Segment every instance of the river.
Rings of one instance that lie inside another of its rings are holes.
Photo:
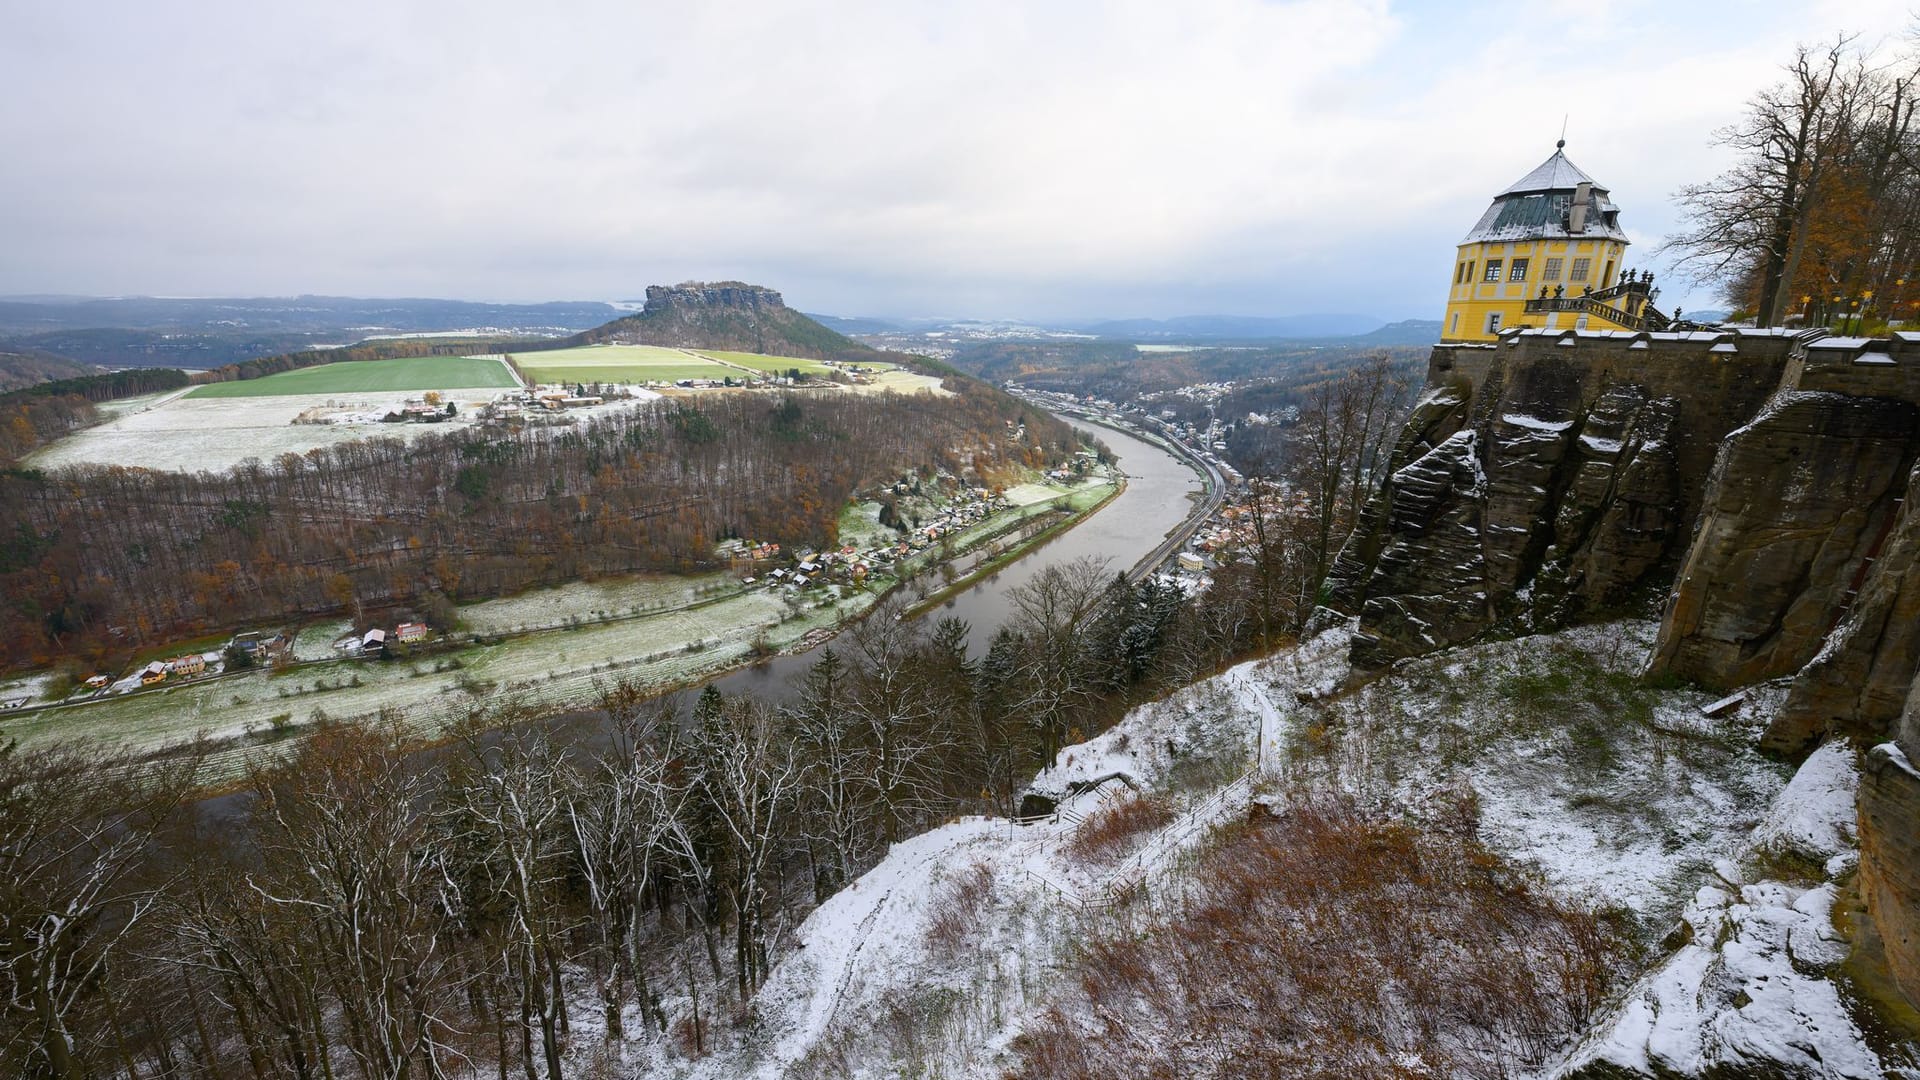
[[[959,617],[970,625],[969,646],[974,657],[982,656],[1008,608],[1007,592],[1037,576],[1046,566],[1091,556],[1107,559],[1113,573],[1130,569],[1188,517],[1204,487],[1199,473],[1186,461],[1159,446],[1118,430],[1063,416],[1073,426],[1098,438],[1112,451],[1128,480],[1124,491],[1105,506],[1058,537],[946,601],[922,618]],[[727,695],[746,693],[769,699],[786,698],[796,678],[816,662],[822,646],[805,652],[782,656],[717,678],[711,682]]]

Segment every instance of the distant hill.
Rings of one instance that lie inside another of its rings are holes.
[[[849,317],[807,313],[807,317],[843,335],[866,334],[897,333],[910,330],[905,324],[871,317]]]
[[[302,295],[295,297],[239,298],[73,297],[0,297],[0,334],[17,335],[101,328],[191,330],[213,333],[301,333],[357,331],[356,336],[381,333],[414,333],[490,327],[505,330],[584,330],[620,314],[613,305],[590,301],[523,304],[501,304],[425,298],[357,298]]]
[[[0,297],[0,348],[25,353],[44,351],[107,367],[176,367],[205,369],[319,347],[345,345],[367,339],[458,332],[477,338],[557,337],[603,324],[622,313],[620,307],[598,302],[499,304],[433,299],[374,299],[309,296],[271,298],[33,297]]]
[[[1350,342],[1384,345],[1425,345],[1439,342],[1443,326],[1440,320],[1411,319],[1388,324],[1375,330],[1346,339]]]
[[[729,281],[716,283],[688,282],[675,286],[649,286],[643,311],[549,344],[553,348],[613,342],[738,351],[822,359],[849,360],[877,359],[881,352],[854,340],[787,306],[778,292],[764,287]]]
[[[102,374],[99,367],[40,350],[19,350],[0,348],[0,391],[12,390],[45,382]]]
[[[1371,316],[1351,314],[1305,314],[1275,317],[1227,316],[1189,316],[1166,319],[1128,319],[1098,323],[1084,328],[1084,332],[1108,339],[1149,342],[1248,341],[1348,337],[1365,334],[1383,326],[1383,320]]]

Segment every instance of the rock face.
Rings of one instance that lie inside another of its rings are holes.
[[[881,359],[877,350],[847,338],[785,305],[780,293],[771,289],[739,282],[689,282],[674,286],[648,286],[643,311],[555,344],[562,346],[607,343],[644,344],[760,353],[770,355],[849,361]]]
[[[1885,537],[1879,538],[1850,611],[1819,652],[1796,676],[1786,701],[1771,722],[1763,745],[1781,753],[1798,754],[1829,733],[1870,740],[1884,738],[1901,714],[1911,679],[1920,665],[1920,467],[1906,479],[1904,498]]]
[[[645,314],[658,316],[678,311],[688,311],[714,307],[759,310],[786,309],[780,293],[769,288],[737,282],[706,283],[688,282],[675,286],[649,286],[646,290]]]
[[[1391,476],[1367,508],[1329,583],[1335,607],[1361,616],[1352,659],[1362,669],[1459,642],[1492,628],[1547,628],[1671,588],[1651,670],[1726,688],[1789,675],[1793,682],[1764,739],[1771,750],[1797,756],[1827,737],[1848,737],[1865,752],[1859,799],[1860,886],[1900,986],[1920,1005],[1920,727],[1920,333],[1886,339],[1796,338],[1781,334],[1585,334],[1520,331],[1491,346],[1436,347],[1427,389],[1395,451]]]
[[[1920,683],[1917,679],[1895,739],[1873,746],[1865,756],[1858,806],[1861,850],[1860,889],[1880,936],[1892,975],[1910,1001],[1920,1004],[1920,774],[1912,763],[1920,758]]]
[[[1655,667],[1710,685],[1737,686],[1796,671],[1813,658],[1848,607],[1868,565],[1880,550],[1905,492],[1920,424],[1920,408],[1903,401],[1786,389],[1775,398],[1761,416],[1728,439],[1713,476],[1707,504],[1656,647]]]
[[[1795,342],[1779,334],[1637,334],[1533,331],[1515,333],[1494,346],[1436,346],[1425,392],[1396,448],[1390,477],[1366,508],[1328,583],[1335,608],[1363,617],[1352,657],[1364,669],[1471,638],[1497,625],[1552,626],[1663,587],[1676,564],[1720,439],[1751,417],[1778,384]]]

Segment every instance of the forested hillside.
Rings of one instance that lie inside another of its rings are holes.
[[[0,517],[9,523],[0,548],[0,585],[10,602],[0,617],[0,657],[18,663],[255,620],[428,603],[436,597],[491,596],[593,574],[645,570],[685,570],[710,565],[714,543],[730,535],[817,546],[833,540],[837,516],[853,491],[915,471],[944,470],[989,481],[1059,461],[1078,444],[1065,424],[975,382],[952,380],[955,396],[846,395],[777,397],[738,394],[666,401],[573,425],[462,431],[411,442],[374,438],[214,474],[185,475],[115,467],[0,474]]]
[[[47,381],[72,378],[99,373],[99,368],[50,352],[34,349],[0,348],[0,392]]]
[[[1035,389],[1106,398],[1124,404],[1140,396],[1205,382],[1265,380],[1271,389],[1267,404],[1276,404],[1272,391],[1296,396],[1362,366],[1375,357],[1385,355],[1410,372],[1424,361],[1425,349],[1413,347],[1299,344],[1143,352],[1133,345],[1098,342],[1002,342],[961,349],[950,361],[956,369],[993,382],[1015,381]]]

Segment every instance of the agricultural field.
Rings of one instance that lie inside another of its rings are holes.
[[[430,736],[473,706],[513,703],[544,707],[591,703],[598,687],[624,677],[655,686],[676,683],[740,663],[749,656],[758,637],[774,648],[790,647],[804,635],[857,613],[873,601],[869,594],[855,594],[838,601],[810,596],[800,609],[770,591],[737,592],[702,606],[601,623],[582,612],[585,624],[403,660],[344,661],[300,666],[283,675],[262,671],[183,684],[167,690],[18,715],[7,721],[4,734],[30,746],[56,739],[81,737],[142,752],[185,743],[201,732],[216,740],[294,730],[328,718],[367,717],[389,708],[411,729]],[[238,773],[251,749],[243,744],[222,749],[208,767],[216,776]],[[331,625],[308,644],[314,644],[337,629]]]
[[[832,367],[819,360],[728,351],[708,350],[702,349],[697,354],[731,365],[767,374],[782,375],[796,369],[807,375],[824,375],[832,371]]]
[[[109,419],[45,445],[26,460],[33,467],[47,469],[83,464],[108,465],[178,471],[216,471],[231,468],[249,458],[271,461],[286,453],[303,454],[312,449],[376,436],[411,439],[447,430],[449,425],[359,423],[295,424],[300,414],[331,400],[323,395],[221,398],[205,399],[174,393],[132,408],[102,409]],[[373,416],[399,407],[407,394],[400,391],[377,395],[341,395],[334,399],[346,408]],[[497,389],[446,393],[459,412],[455,423],[466,423]]]
[[[340,395],[485,388],[509,389],[517,385],[511,374],[497,358],[436,356],[331,363],[276,374],[257,379],[209,384],[191,391],[189,398],[206,399],[308,395]]]
[[[542,384],[639,383],[688,379],[722,379],[740,374],[737,370],[715,361],[682,350],[655,346],[604,344],[556,350],[512,354],[512,360],[529,380]]]

